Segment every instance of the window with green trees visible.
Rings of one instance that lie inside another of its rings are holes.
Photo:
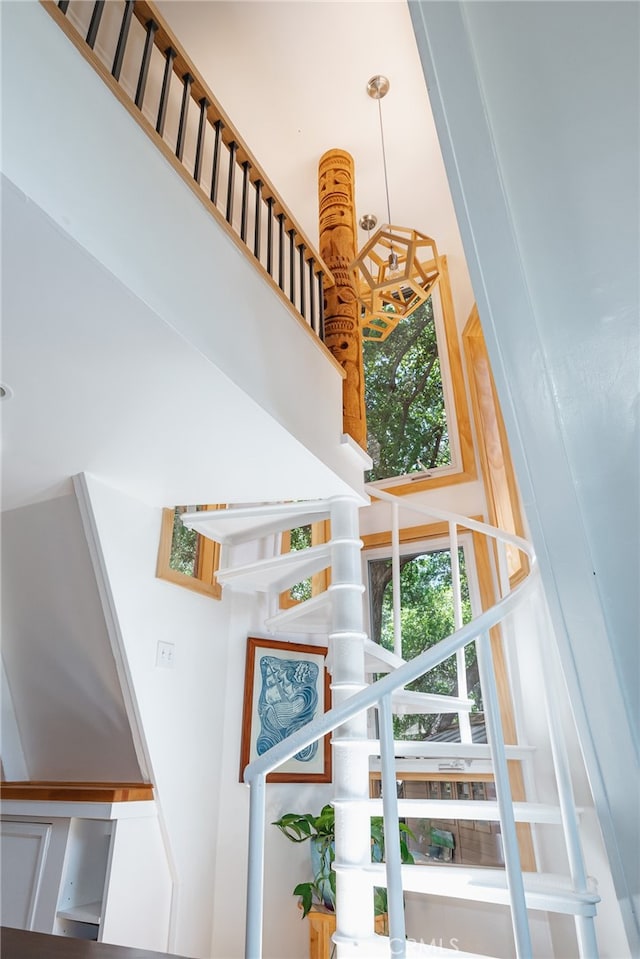
[[[454,605],[450,549],[440,549],[435,551],[415,552],[400,556],[402,651],[403,659],[410,660],[454,632]],[[392,570],[390,558],[368,560],[371,627],[371,638],[392,651],[394,639]],[[457,714],[414,714],[394,717],[394,733],[397,738],[422,740],[447,731],[454,731],[459,735]],[[410,690],[456,696],[458,691],[456,660],[453,656],[409,686]],[[475,702],[474,711],[478,714],[482,708],[475,644],[470,644],[465,651],[468,695]],[[468,580],[466,575],[464,549],[459,547],[463,622],[469,622],[472,616]]]
[[[180,519],[182,513],[201,510],[203,506],[180,506],[174,508],[173,524],[169,565],[171,569],[188,576],[195,576],[198,564],[198,555],[201,538],[196,531],[188,528],[183,525]]]
[[[289,551],[297,551],[306,549],[312,546],[312,535],[311,524],[293,528],[289,534]],[[291,600],[301,602],[311,598],[312,592],[312,585],[311,576],[292,586],[289,592]]]
[[[403,321],[382,343],[370,338],[364,340],[365,399],[367,415],[368,450],[374,464],[367,476],[368,482],[428,471],[452,464],[450,439],[432,300],[431,298]]]
[[[325,520],[315,523],[293,528],[282,533],[281,542],[281,552],[302,550],[328,542],[330,538],[330,520]],[[280,608],[284,609],[305,601],[327,589],[329,582],[329,570],[325,569],[292,586],[289,590],[280,594]]]
[[[160,539],[156,572],[157,577],[187,588],[210,595],[217,599],[221,599],[222,591],[216,577],[220,559],[220,545],[184,526],[181,520],[182,513],[200,510],[213,510],[221,508],[217,505],[180,506],[163,509]]]

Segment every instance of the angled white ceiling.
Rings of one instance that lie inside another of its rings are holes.
[[[314,456],[200,351],[190,344],[50,220],[42,210],[5,181],[2,204],[3,261],[2,308],[2,379],[13,389],[13,396],[0,402],[2,425],[2,509],[11,509],[70,491],[70,476],[85,470],[142,500],[159,506],[182,502],[238,502],[293,497],[301,487],[309,497],[324,495],[322,487],[339,493],[347,488]],[[301,486],[285,489],[289,475]]]

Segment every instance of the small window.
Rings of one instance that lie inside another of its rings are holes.
[[[216,599],[221,599],[222,589],[216,578],[220,560],[220,545],[184,526],[181,521],[181,514],[201,510],[216,510],[224,507],[219,505],[188,506],[163,509],[160,543],[156,575],[175,584],[209,595]]]

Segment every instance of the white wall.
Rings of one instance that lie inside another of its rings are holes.
[[[0,773],[2,779],[17,781],[27,780],[29,776],[16,717],[12,694],[9,686],[3,659],[0,664],[1,672],[1,679],[0,708],[1,712],[0,727]]]
[[[220,773],[221,784],[216,857],[217,868],[214,900],[213,959],[241,959],[244,954],[244,917],[246,885],[249,788],[239,782],[239,768],[242,710],[247,635],[265,636],[261,623],[268,613],[266,599],[256,601],[252,596],[237,594],[233,596],[228,650],[224,728]],[[297,845],[287,840],[275,827],[267,824],[265,852],[265,913],[263,959],[298,959],[307,954],[308,924],[303,921],[292,892],[297,883],[312,879],[308,842]],[[275,783],[267,785],[266,822],[270,824],[286,812],[317,813],[332,798],[331,784],[304,785]],[[266,541],[242,547],[245,560],[266,556],[273,543]],[[240,551],[236,548],[232,562],[240,562]],[[292,638],[282,634],[278,639]]]
[[[505,633],[510,662],[517,665],[520,692],[519,705],[520,741],[536,746],[529,765],[525,767],[525,783],[533,801],[558,803],[545,702],[545,689],[552,708],[558,716],[567,750],[576,805],[580,811],[580,830],[587,874],[597,880],[600,899],[595,925],[601,959],[622,959],[629,954],[621,911],[613,883],[607,856],[572,715],[568,692],[559,667],[558,653],[553,640],[553,631],[539,574],[535,572],[534,588],[522,606],[506,622]],[[534,838],[540,871],[569,874],[569,866],[561,831],[559,826],[537,826]],[[571,955],[577,952],[573,919],[569,917],[549,917],[555,956]]]
[[[100,562],[142,725],[151,771],[168,836],[176,871],[177,893],[173,940],[169,944],[170,951],[205,959],[209,957],[216,857],[219,799],[223,781],[221,762],[225,740],[224,713],[227,696],[238,697],[241,686],[229,687],[226,677],[229,642],[229,604],[154,578],[162,511],[130,498],[87,475],[88,516],[97,536]],[[175,668],[156,668],[156,651],[159,640],[175,644]],[[237,906],[233,922],[239,922],[242,906]]]
[[[639,456],[636,411],[638,379],[638,7],[627,3],[523,3],[413,3],[412,10],[415,28],[523,498],[536,547],[595,800],[633,953],[640,948],[635,900],[640,889],[637,823],[638,533]]]
[[[247,635],[257,635],[264,615],[264,604],[250,596],[225,594],[221,603],[154,577],[162,511],[128,497],[91,476],[84,476],[79,485],[87,484],[87,520],[96,536],[100,573],[104,575],[108,601],[125,658],[153,780],[166,827],[177,876],[177,902],[171,951],[204,959],[240,959],[244,954],[244,936],[248,819],[248,788],[239,781],[241,725]],[[264,959],[296,959],[305,954],[309,926],[302,922],[292,890],[297,883],[311,878],[308,846],[294,846],[273,827],[267,827],[266,852],[267,885]],[[331,785],[272,784],[267,789],[267,823],[288,811],[317,812],[330,799]],[[175,667],[169,670],[155,667],[157,641],[175,643]],[[269,543],[244,547],[245,556],[274,545]]]
[[[37,780],[91,780],[136,781],[142,778],[78,509],[74,496],[66,496],[2,514],[2,617],[3,659],[29,778]],[[6,775],[20,775],[20,758],[3,737],[12,730],[2,722],[3,755],[8,748]]]
[[[317,338],[296,318],[243,252],[219,225],[38,2],[2,3],[2,170],[23,197],[33,203],[156,316],[158,328],[184,341],[211,370],[211,381],[220,384],[225,377],[235,388],[211,406],[208,421],[234,419],[234,393],[246,394],[256,422],[268,415],[275,433],[296,460],[310,496],[349,491],[350,485],[361,485],[362,463],[339,441],[342,433],[342,375]],[[247,481],[258,476],[256,464],[271,463],[267,450],[252,458],[237,437],[252,434],[251,413],[226,436],[225,448],[215,453],[243,463]],[[281,470],[279,496],[293,498],[296,494],[286,489],[287,471]],[[246,498],[259,498],[260,477]],[[22,283],[31,283],[27,258]],[[51,305],[43,301],[39,310],[48,314]],[[202,501],[194,492],[186,502]],[[65,381],[59,380],[56,389],[64,391]],[[209,463],[209,475],[215,480],[215,470]],[[180,392],[176,387],[175,404],[179,406]],[[204,481],[203,470],[193,484]],[[168,397],[174,384],[165,384]],[[23,83],[11,82],[19,74]]]

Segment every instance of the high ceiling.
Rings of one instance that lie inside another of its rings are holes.
[[[391,89],[381,104],[387,163],[392,224],[416,228],[435,239],[440,252],[448,256],[458,324],[463,326],[474,300],[406,0],[268,0],[179,0],[160,0],[158,6],[229,116],[309,236],[318,238],[317,171],[319,158],[327,150],[338,147],[351,153],[355,161],[357,214],[374,213],[380,226],[388,222],[387,215],[378,104],[365,93],[368,79],[382,73],[390,79]],[[360,231],[361,245],[367,233]]]

